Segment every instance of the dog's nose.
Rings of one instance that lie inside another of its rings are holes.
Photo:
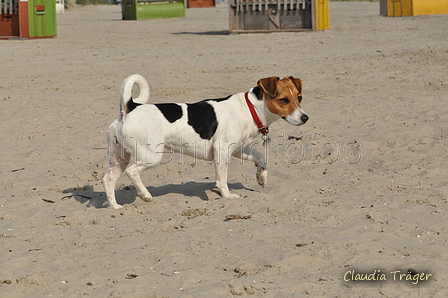
[[[304,113],[301,117],[301,121],[304,123],[306,123],[308,121],[309,117],[305,114]]]

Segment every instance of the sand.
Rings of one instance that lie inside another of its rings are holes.
[[[0,176],[0,297],[231,297],[235,295],[261,297],[440,297],[448,296],[447,154],[448,14],[397,18],[380,17],[378,2],[330,2],[331,30],[313,32],[228,35],[228,8],[223,4],[213,8],[188,9],[186,18],[122,21],[120,6],[89,6],[70,9],[58,17],[58,35],[55,39],[0,41],[1,70],[0,75],[1,135]],[[105,129],[118,115],[119,88],[124,77],[137,72],[150,81],[152,102],[189,102],[247,91],[262,77],[291,75],[303,79],[303,108],[311,118],[305,126],[295,127],[281,120],[270,126],[272,141],[268,150],[268,185],[263,189],[256,182],[253,164],[232,159],[229,172],[230,187],[241,199],[222,199],[209,190],[214,186],[214,167],[208,163],[168,154],[161,165],[142,174],[143,180],[155,198],[150,202],[141,201],[127,177],[120,178],[116,197],[124,210],[103,208],[106,199],[101,180],[107,166]],[[359,273],[372,274],[372,281],[354,281]],[[227,215],[251,216],[225,221]],[[418,274],[404,275],[411,268]]]

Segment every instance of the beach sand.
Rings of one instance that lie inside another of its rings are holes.
[[[70,9],[58,17],[58,38],[0,41],[1,70],[0,75],[1,135],[0,176],[0,297],[231,297],[235,295],[261,297],[440,297],[448,296],[447,162],[448,14],[393,18],[379,16],[379,2],[330,2],[331,30],[313,32],[228,35],[229,15],[228,6],[187,10],[186,18],[122,21],[120,6],[87,6]],[[230,187],[241,199],[222,199],[209,190],[214,186],[214,165],[167,153],[163,164],[142,174],[143,181],[155,198],[150,202],[141,201],[127,177],[120,177],[116,200],[126,208],[116,211],[102,207],[106,200],[101,178],[107,168],[106,129],[119,114],[119,89],[123,79],[134,72],[145,76],[151,87],[151,102],[193,102],[207,98],[215,98],[249,90],[262,77],[291,75],[303,79],[303,108],[311,120],[298,128],[280,120],[270,127],[272,141],[268,149],[268,185],[262,189],[256,182],[254,165],[233,158],[229,171]],[[358,273],[384,274],[385,281],[353,281]],[[408,268],[428,275],[418,281],[405,279]],[[226,220],[227,215],[239,215],[251,218]]]

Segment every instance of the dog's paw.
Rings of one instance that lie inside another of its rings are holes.
[[[227,199],[235,199],[240,198],[240,196],[236,194],[230,193],[224,196],[223,197]]]
[[[152,200],[152,196],[147,197],[149,196],[140,196],[141,199],[146,202],[151,202]]]
[[[123,207],[123,206],[116,203],[114,204],[110,204],[109,207],[111,209],[116,209],[116,210],[124,208]]]
[[[151,202],[152,200],[152,196],[147,190],[144,192],[138,192],[138,196],[144,201],[147,202]]]
[[[256,177],[257,182],[260,186],[265,187],[267,183],[267,170],[264,168],[260,168],[257,170]]]

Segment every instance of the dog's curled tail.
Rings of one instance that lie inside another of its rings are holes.
[[[149,85],[144,77],[138,74],[133,74],[124,79],[120,91],[120,107],[121,119],[128,113],[133,110],[136,106],[148,103],[149,99],[150,91]],[[132,89],[134,84],[138,86],[139,93],[138,97],[134,99],[132,97]]]

